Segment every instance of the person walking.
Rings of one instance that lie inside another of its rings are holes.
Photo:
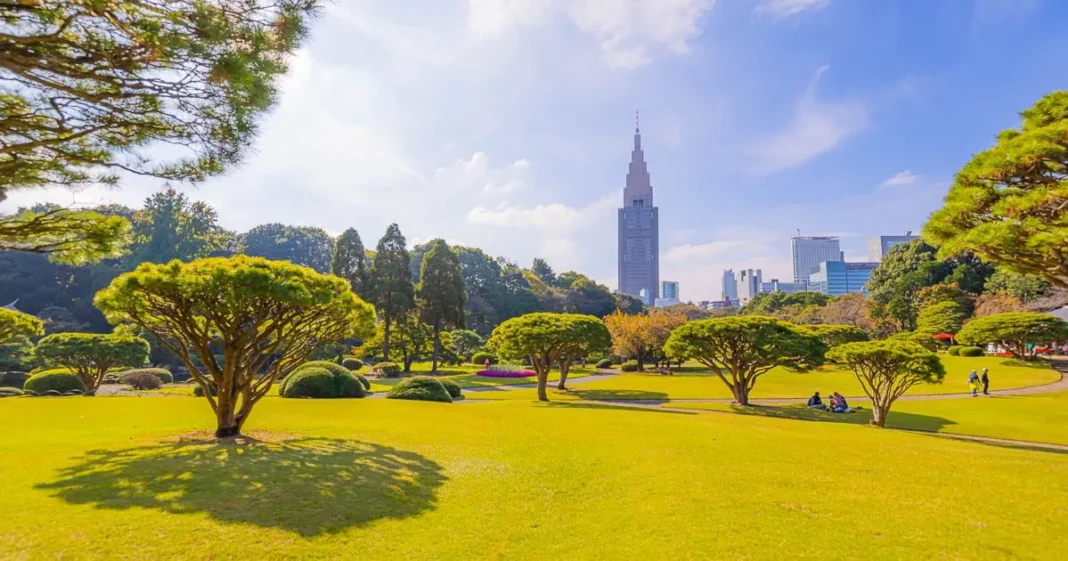
[[[980,379],[982,386],[982,393],[985,395],[989,395],[989,383],[988,368],[982,368],[982,374]]]
[[[979,377],[976,371],[972,370],[968,378],[968,383],[972,390],[972,396],[975,397],[977,396],[979,385]]]

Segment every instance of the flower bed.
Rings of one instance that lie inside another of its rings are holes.
[[[534,371],[527,370],[520,366],[510,365],[494,365],[486,369],[476,372],[476,375],[480,376],[502,378],[518,378],[531,377],[536,375]]]

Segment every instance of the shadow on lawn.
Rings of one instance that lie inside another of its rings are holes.
[[[694,412],[654,408],[652,407],[639,407],[623,405],[614,405],[610,403],[588,403],[569,401],[550,401],[546,406],[554,408],[596,409],[594,410],[610,411],[644,412],[651,413],[663,413],[679,415],[695,415],[700,413]]]
[[[744,407],[731,404],[730,408],[734,413],[785,419],[864,425],[870,424],[872,417],[872,411],[867,408],[857,410],[852,413],[834,413],[809,408],[803,405],[769,406],[752,405]],[[936,432],[946,426],[956,424],[954,421],[940,417],[895,411],[892,408],[887,417],[887,428],[896,428],[921,431]]]
[[[668,400],[668,395],[663,392],[640,390],[614,389],[596,389],[592,390],[572,389],[566,392],[583,400],[606,401],[637,401],[664,402]]]
[[[326,533],[334,533],[385,518],[406,518],[436,507],[436,490],[447,479],[440,465],[418,454],[380,445],[340,439],[306,438],[277,442],[219,443],[214,441],[184,442],[118,450],[92,450],[75,465],[61,470],[59,480],[37,486],[72,504],[90,504],[107,509],[156,508],[171,513],[206,513],[216,519],[292,531],[306,537]]]

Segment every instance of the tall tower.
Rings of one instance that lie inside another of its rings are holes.
[[[636,123],[633,148],[625,185],[623,207],[618,210],[618,268],[619,292],[641,299],[648,305],[652,305],[659,296],[659,271],[658,208],[654,206],[651,180],[644,157],[641,143],[640,126],[636,115]]]

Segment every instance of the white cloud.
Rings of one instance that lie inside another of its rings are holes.
[[[817,87],[823,73],[830,68],[824,65],[817,72],[795,110],[792,120],[785,129],[763,140],[752,149],[759,163],[754,170],[757,174],[768,174],[795,167],[834,149],[846,138],[864,129],[867,123],[867,113],[863,105],[856,100],[824,101],[817,99]]]
[[[662,260],[667,263],[678,262],[684,262],[696,259],[701,259],[718,256],[724,254],[730,250],[739,248],[745,245],[740,241],[715,241],[702,244],[685,244],[671,248],[664,256]]]
[[[910,185],[916,182],[919,176],[908,170],[904,170],[883,181],[880,185],[880,187],[888,187],[906,185]]]
[[[807,11],[816,11],[827,7],[831,2],[831,0],[764,0],[753,10],[760,14],[765,14],[777,19],[783,19],[798,15]]]
[[[468,25],[475,34],[484,38],[496,38],[515,28],[543,24],[558,16],[566,17],[576,28],[596,40],[606,62],[613,67],[632,68],[648,63],[656,51],[664,50],[675,53],[688,53],[690,41],[700,34],[700,19],[713,8],[714,0],[469,0]]]

